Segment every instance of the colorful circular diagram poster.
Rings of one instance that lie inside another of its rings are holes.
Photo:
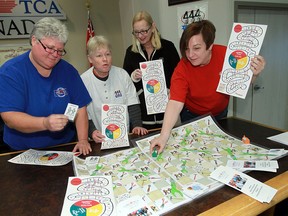
[[[147,91],[151,93],[155,93],[154,94],[159,92],[161,88],[161,84],[158,80],[152,79],[153,80],[149,80],[146,85]]]
[[[216,91],[222,93],[240,98],[245,99],[246,96],[253,78],[253,72],[251,67],[251,63],[254,58],[258,55],[264,39],[265,34],[267,29],[267,25],[252,24],[240,23],[234,23],[232,29],[227,47],[223,66],[220,72],[220,79]],[[218,49],[220,50],[220,46]]]
[[[247,55],[244,51],[240,50],[238,50],[233,52],[232,52],[229,57],[229,63],[231,67],[237,70],[244,69],[242,68],[246,67],[247,63],[248,63],[248,59]]]
[[[58,153],[50,153],[45,155],[44,155],[40,157],[40,160],[43,161],[49,161],[54,159],[58,157]]]
[[[127,106],[126,104],[102,104],[101,119],[102,124],[101,125],[101,131],[104,136],[105,136],[104,140],[101,144],[101,150],[103,149],[107,149],[130,146],[129,145],[128,133],[129,129],[129,122]]]
[[[160,113],[164,113],[166,109],[166,106],[168,102],[168,96],[166,83],[164,69],[163,65],[163,61],[164,60],[160,59],[158,60],[154,60],[140,63],[140,67],[142,74],[142,82],[145,100],[146,109],[148,115]]]
[[[111,139],[115,139],[119,138],[121,134],[121,130],[120,127],[115,124],[111,124],[107,126],[105,130],[105,133],[107,137]]]
[[[102,215],[104,208],[102,204],[94,200],[80,200],[72,205],[70,209],[70,211],[71,215],[76,216],[98,216]]]

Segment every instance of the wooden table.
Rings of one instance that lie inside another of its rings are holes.
[[[18,154],[20,152],[11,152],[9,153],[0,154],[0,215],[26,216],[27,215],[55,216],[60,215],[62,208],[64,197],[69,176],[74,175],[71,163],[64,166],[54,167],[12,164],[7,161]],[[249,175],[277,189],[277,194],[269,204],[263,204],[227,186],[224,186],[213,192],[196,199],[189,203],[181,206],[166,214],[172,216],[198,215],[199,214],[203,216],[209,215],[256,215],[261,213],[288,197],[288,156],[278,159],[279,167],[277,173],[269,172],[249,172]],[[287,146],[277,143],[266,138],[273,135],[279,134],[281,131],[234,118],[228,118],[223,120],[219,121],[220,126],[227,132],[239,138],[245,135],[250,138],[251,142],[268,148],[283,148],[287,149]],[[119,150],[119,149],[100,151],[100,145],[92,142],[93,150],[92,155],[105,155]],[[60,151],[72,151],[73,145],[67,144],[49,149]]]

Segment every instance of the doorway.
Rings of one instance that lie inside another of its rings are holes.
[[[245,2],[236,2],[234,4],[234,18],[235,22],[246,23],[263,24],[268,25],[266,33],[260,53],[266,60],[266,65],[264,70],[251,86],[247,94],[246,99],[233,98],[233,116],[283,130],[288,130],[288,55],[288,41],[287,37],[288,33],[288,4]]]

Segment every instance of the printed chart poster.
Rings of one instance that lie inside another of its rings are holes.
[[[68,182],[64,203],[62,209],[61,216],[93,216],[103,216],[101,215],[110,216],[116,216],[116,206],[113,192],[111,176],[95,176],[93,177],[69,177]]]
[[[167,92],[165,76],[164,71],[163,64],[162,60],[156,60],[152,61],[149,61],[140,63],[140,68],[142,72],[142,81],[144,92],[147,111],[148,115],[152,114],[163,113],[165,112],[166,106],[168,102],[168,96]]]
[[[44,151],[38,150],[30,149],[26,151],[9,160],[8,161],[12,163],[21,164],[39,165],[52,166],[59,166],[64,165],[72,161],[74,153],[70,152],[58,151]]]
[[[219,92],[244,99],[245,99],[252,79],[253,73],[250,67],[250,63],[252,58],[256,55],[258,55],[263,42],[267,27],[267,25],[248,24],[240,23],[234,23],[227,48],[223,68],[221,73],[221,77],[217,88],[217,92]]]
[[[126,105],[114,104],[103,104],[102,107],[102,111],[101,115],[102,119],[102,134],[106,136],[105,140],[102,144],[101,149],[107,149],[123,147],[129,146],[128,132],[127,121],[127,107]]]

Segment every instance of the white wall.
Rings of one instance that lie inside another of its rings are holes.
[[[125,48],[131,44],[132,18],[135,13],[141,10],[147,10],[152,16],[160,32],[163,37],[173,42],[178,49],[179,39],[177,29],[177,7],[185,5],[193,5],[193,3],[186,3],[178,5],[168,6],[168,0],[119,0],[120,14],[123,33],[123,44]],[[234,19],[234,0],[207,0],[203,1],[198,1],[194,2],[194,3],[208,2],[208,17],[215,25],[217,30],[215,43],[226,45],[228,42],[232,26]],[[241,1],[256,2],[281,3],[288,3],[288,0],[243,0]]]

